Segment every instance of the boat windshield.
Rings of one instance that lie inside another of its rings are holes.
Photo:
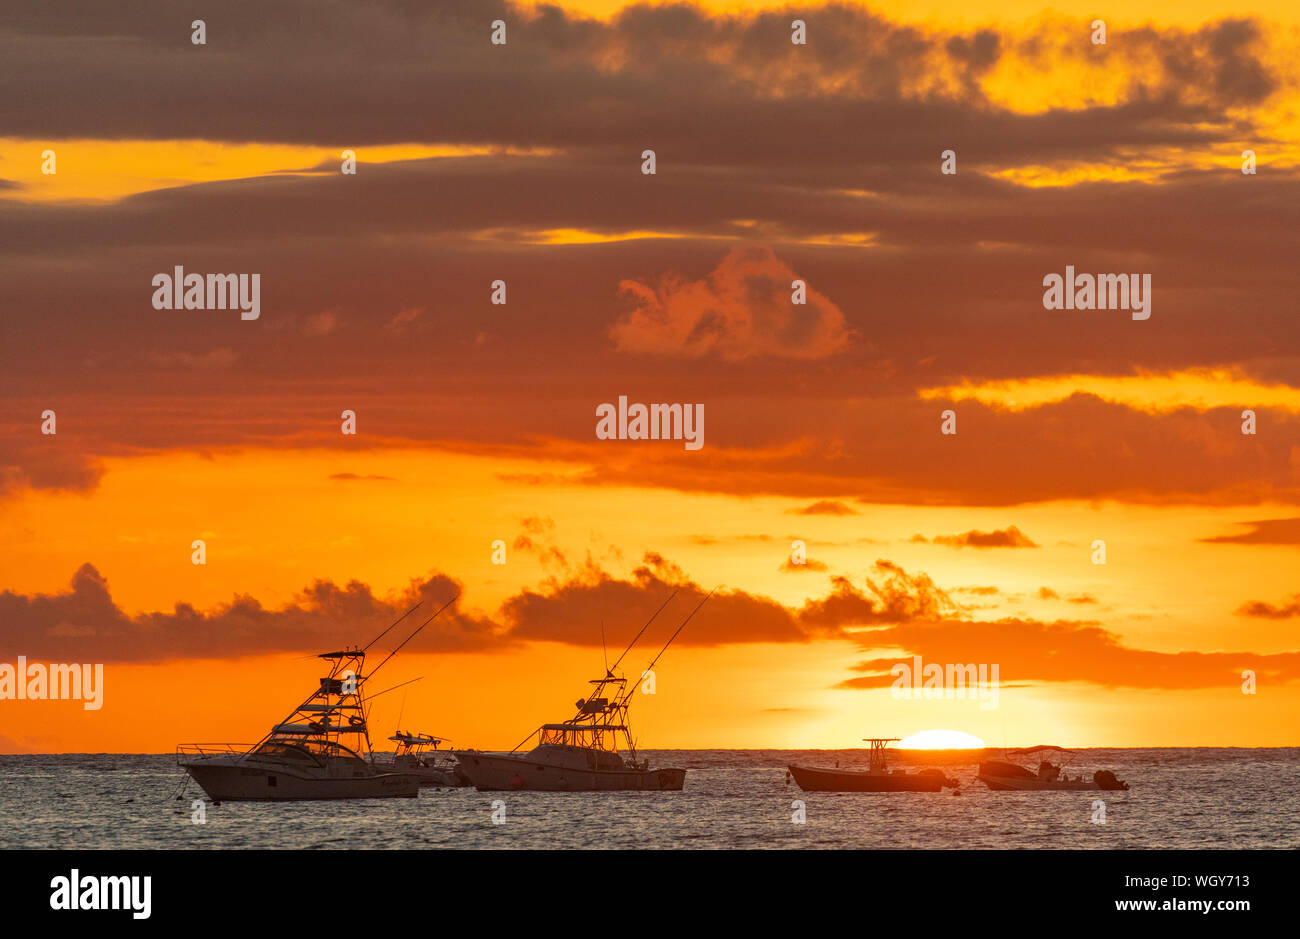
[[[297,743],[289,743],[270,739],[255,750],[256,755],[273,757],[281,761],[317,764],[321,761],[309,751],[309,748]]]
[[[279,738],[271,738],[254,752],[261,754],[270,755],[283,759],[314,762],[318,763],[325,759],[343,759],[364,762],[358,754],[346,746],[322,737],[313,737],[300,739],[286,740]]]

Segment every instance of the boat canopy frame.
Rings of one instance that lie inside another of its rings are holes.
[[[876,772],[885,772],[887,765],[886,747],[892,742],[898,742],[902,738],[863,738],[864,742],[870,742],[869,763],[869,771]]]

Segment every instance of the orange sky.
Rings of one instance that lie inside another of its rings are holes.
[[[684,31],[671,14],[590,0],[542,21],[510,10],[510,44],[489,47],[484,24],[327,7],[312,36],[214,19],[206,50],[139,20],[0,25],[0,74],[29,90],[0,145],[0,341],[0,660],[105,662],[105,706],[1,700],[0,752],[163,751],[184,740],[254,740],[313,687],[322,646],[368,639],[414,598],[462,598],[376,680],[424,679],[376,703],[376,739],[397,723],[481,748],[512,747],[541,721],[562,719],[601,664],[601,622],[615,646],[676,586],[689,598],[720,588],[660,666],[658,694],[636,703],[633,725],[645,747],[846,747],[864,737],[952,727],[999,746],[1292,746],[1300,686],[1296,552],[1300,545],[1300,350],[1293,325],[1298,194],[1296,5],[1150,4],[1139,21],[1017,0],[979,9],[942,2],[801,11],[810,44],[792,48],[778,4],[706,4]],[[151,309],[150,276],[177,266],[262,273],[263,315]],[[1154,273],[1154,317],[1041,308],[1041,276],[1065,268]],[[623,393],[635,401],[703,402],[706,444],[596,440],[594,407]],[[1000,703],[893,700],[887,664],[912,659],[1001,664]],[[31,59],[69,55],[75,83],[20,81]],[[331,60],[346,93],[323,94],[309,79]],[[671,628],[665,620],[629,660],[638,669]],[[642,147],[659,148],[657,176],[638,173]],[[958,176],[939,175],[939,151],[957,148]],[[1107,46],[1088,43],[1088,22],[1108,19]],[[1259,176],[1239,173],[1243,148],[1259,150]],[[342,149],[356,148],[358,176],[337,173]],[[805,308],[787,303],[793,278],[809,283]],[[957,409],[958,435],[939,435],[940,411]],[[789,565],[792,540],[805,540],[810,565]],[[505,307],[487,301],[496,277],[510,284]],[[122,35],[123,61],[102,53],[106,35]],[[338,433],[343,409],[358,413],[358,435]],[[1244,408],[1258,411],[1258,434],[1239,433]],[[58,412],[58,435],[39,433],[44,409]],[[193,539],[207,541],[207,564],[190,563]],[[1240,692],[1245,668],[1258,672],[1258,694]],[[41,173],[44,150],[56,150],[58,173]],[[490,563],[495,540],[508,543],[506,564]]]

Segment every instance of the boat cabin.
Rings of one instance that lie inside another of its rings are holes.
[[[364,769],[367,765],[356,752],[338,742],[319,738],[284,739],[272,737],[255,749],[251,756],[269,758],[282,762],[295,762],[319,766],[332,765]]]
[[[622,757],[615,752],[582,747],[554,744],[540,744],[528,752],[528,759],[551,766],[586,771],[626,771],[629,767]]]

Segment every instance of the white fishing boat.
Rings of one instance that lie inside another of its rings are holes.
[[[1107,791],[1126,790],[1130,787],[1109,770],[1099,770],[1086,780],[1081,773],[1072,779],[1063,767],[1078,755],[1065,748],[1047,745],[1006,751],[1004,760],[986,760],[980,763],[977,778],[994,791]],[[1027,757],[1041,760],[1036,770],[1011,761],[1011,757]],[[1059,764],[1051,763],[1052,758],[1060,760]]]
[[[256,744],[182,744],[177,746],[177,761],[213,801],[272,801],[416,797],[422,782],[418,774],[406,771],[388,771],[362,758],[357,751],[363,743],[370,751],[364,690],[367,683],[397,651],[453,602],[454,598],[420,626],[370,672],[365,671],[366,650],[421,605],[417,604],[364,648],[327,652],[317,657],[330,663],[329,675],[320,679],[318,688]]]
[[[508,753],[488,753],[472,750],[454,750],[461,771],[478,790],[605,791],[653,790],[678,792],[684,787],[685,770],[680,768],[650,768],[648,760],[639,758],[628,724],[629,703],[638,686],[617,674],[618,665],[677,591],[659,608],[601,679],[591,680],[592,693],[576,702],[576,714],[564,722],[544,724]],[[644,672],[649,672],[692,617],[708,599],[707,595],[680,625]],[[523,754],[521,748],[536,737],[536,745]]]

